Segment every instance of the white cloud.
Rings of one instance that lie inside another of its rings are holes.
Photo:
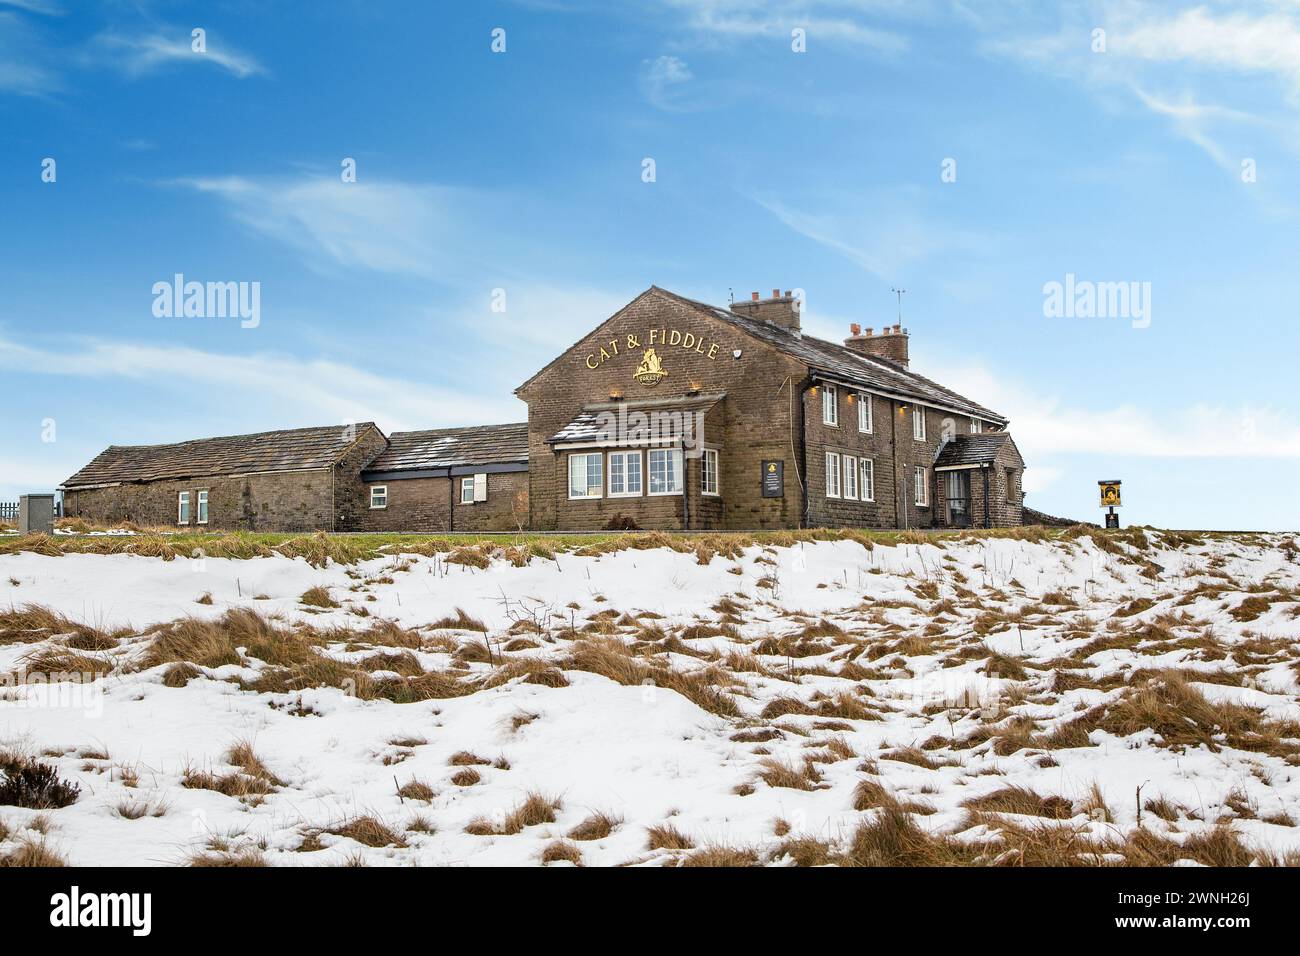
[[[1121,20],[1108,42],[1108,53],[1156,62],[1179,62],[1245,73],[1272,73],[1291,87],[1293,92],[1300,92],[1300,25],[1293,17],[1280,13],[1256,14],[1240,11],[1217,17],[1203,5],[1171,17],[1152,15],[1133,21]]]
[[[178,31],[173,34],[157,33],[134,36],[112,33],[101,34],[93,40],[90,46],[93,59],[113,65],[131,75],[141,75],[171,64],[213,64],[242,79],[265,71],[262,65],[254,58],[216,41],[208,35],[205,52],[194,52],[189,31]]]
[[[52,0],[0,0],[0,4],[14,7],[27,12],[51,16],[62,16],[64,11]]]
[[[466,244],[460,226],[472,218],[466,208],[470,196],[462,191],[441,186],[365,180],[364,171],[357,183],[343,183],[337,175],[300,178],[250,178],[235,176],[181,180],[177,183],[221,199],[235,219],[256,232],[299,251],[313,268],[323,272],[336,265],[428,278],[462,274],[467,266]]]
[[[809,0],[796,7],[783,0],[669,0],[670,6],[683,14],[681,23],[698,40],[715,45],[734,40],[762,38],[789,43],[795,27],[805,29],[809,50],[822,41],[870,49],[878,53],[896,54],[908,47],[906,38],[895,32],[868,25],[864,19],[864,13],[905,13],[906,6],[895,2],[860,0]]]
[[[640,88],[647,101],[658,109],[673,112],[683,109],[681,93],[694,77],[687,63],[675,56],[663,55],[653,60],[644,61],[640,81]]]
[[[48,351],[0,339],[0,369],[28,374],[145,381],[161,395],[169,389],[192,396],[196,388],[211,390],[211,406],[229,413],[237,403],[247,403],[254,413],[275,415],[264,427],[371,420],[386,430],[405,430],[520,419],[525,414],[523,405],[511,395],[485,395],[382,376],[345,363],[327,359],[305,359],[273,354],[232,355],[181,347],[163,347],[133,343],[91,340]]]
[[[837,253],[870,273],[887,282],[903,280],[910,265],[944,253],[960,250],[973,254],[989,251],[991,239],[933,219],[923,210],[924,194],[917,189],[896,189],[887,194],[864,191],[839,195],[819,195],[781,199],[760,195],[752,197],[789,228]]]
[[[1058,396],[1035,391],[980,368],[958,366],[924,370],[924,374],[1010,418],[1010,431],[1030,466],[1053,455],[1078,454],[1167,459],[1208,458],[1251,459],[1300,459],[1300,428],[1293,413],[1266,406],[1221,403],[1195,405],[1156,412],[1132,404],[1086,407],[1069,404]]]
[[[38,97],[59,91],[62,85],[58,73],[49,64],[49,58],[44,51],[43,44],[19,15],[0,10],[0,91],[26,96]]]

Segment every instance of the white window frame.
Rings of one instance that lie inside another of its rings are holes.
[[[720,497],[720,457],[717,449],[705,448],[701,460],[701,492],[703,496]]]
[[[838,400],[836,387],[831,385],[823,385],[822,400],[823,423],[830,426],[838,427]]]
[[[866,502],[874,502],[874,459],[864,457],[859,459],[859,500]]]
[[[568,465],[566,478],[569,499],[576,500],[598,499],[604,497],[604,454],[599,451],[589,453],[571,453],[568,457]],[[573,494],[574,463],[579,458],[583,461],[582,470],[587,491],[583,494]],[[591,494],[590,473],[588,462],[593,457],[600,463],[600,484],[595,494]]]
[[[856,456],[844,454],[842,458],[843,464],[843,480],[842,484],[843,498],[847,500],[858,500],[858,460]]]
[[[671,448],[649,449],[647,456],[645,483],[647,496],[660,496],[681,495],[683,488],[683,458],[681,449]],[[653,490],[654,474],[654,464],[657,456],[667,456],[667,460],[673,464],[671,469],[665,468],[665,477],[670,485],[669,489],[657,491]]]
[[[913,431],[914,440],[919,441],[926,441],[926,430],[925,411],[924,406],[914,404],[912,407]]]
[[[837,499],[841,497],[840,454],[833,452],[826,452],[826,497]]]
[[[858,396],[858,429],[860,433],[871,434],[874,426],[872,404],[870,395],[866,393],[860,393]]]
[[[459,503],[463,505],[474,503],[474,475],[466,475],[461,477],[460,482],[460,490]]]
[[[928,507],[928,470],[922,466],[914,466],[914,505],[918,507]]]
[[[182,491],[178,492],[177,507],[177,525],[190,525],[190,491]]]
[[[369,508],[372,510],[381,510],[386,509],[388,502],[387,485],[371,485],[369,488]],[[377,499],[381,499],[381,503],[377,503]]]
[[[970,434],[978,434],[982,433],[982,424],[981,420],[975,417],[970,417]]]
[[[196,523],[200,525],[206,525],[209,521],[209,493],[207,489],[197,491],[196,495],[195,510]]]
[[[609,497],[613,498],[624,497],[641,497],[644,491],[645,483],[645,471],[643,458],[641,450],[628,450],[626,451],[612,451],[607,454],[606,477]],[[634,459],[638,462],[637,487],[634,491],[628,488],[628,473],[627,462]],[[620,461],[622,466],[623,491],[615,491],[615,480],[614,460]]]

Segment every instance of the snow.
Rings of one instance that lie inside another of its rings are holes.
[[[660,614],[653,622],[668,633],[719,619],[711,607],[726,595],[743,602],[742,641],[792,635],[825,617],[850,635],[823,637],[827,653],[804,658],[762,657],[774,676],[736,672],[741,720],[719,717],[665,687],[621,685],[594,673],[566,669],[569,687],[512,682],[457,698],[406,704],[361,700],[327,686],[289,695],[243,691],[232,679],[255,676],[260,663],[211,669],[181,688],[162,684],[164,666],[138,672],[121,666],[91,686],[15,686],[0,694],[0,747],[43,756],[83,790],[76,804],[46,812],[0,805],[12,842],[43,815],[51,847],[79,865],[173,865],[207,846],[257,847],[276,865],[332,865],[359,854],[371,865],[535,865],[545,847],[596,811],[622,820],[608,838],[579,842],[584,865],[672,862],[681,852],[647,849],[646,828],[668,822],[698,846],[774,847],[774,822],[787,821],[792,833],[841,845],[872,812],[853,809],[853,788],[865,778],[936,811],[914,819],[931,832],[961,830],[965,801],[1013,784],[1082,803],[1095,784],[1105,795],[1114,823],[1091,820],[1081,808],[1071,824],[1097,833],[1137,826],[1136,794],[1165,797],[1188,809],[1176,832],[1193,834],[1234,813],[1223,802],[1235,791],[1257,810],[1232,822],[1249,843],[1280,852],[1300,850],[1300,827],[1263,822],[1282,813],[1300,822],[1300,770],[1282,756],[1223,747],[1168,747],[1152,729],[1122,739],[1097,729],[1092,746],[1048,751],[1056,765],[1040,767],[1041,749],[1000,756],[985,747],[930,749],[938,770],[887,758],[889,750],[967,735],[996,710],[1034,717],[1043,732],[1123,693],[1123,684],[1052,693],[1053,662],[1076,652],[1117,620],[1130,627],[1187,614],[1173,629],[1179,637],[1207,627],[1226,648],[1257,635],[1286,640],[1288,651],[1251,668],[1246,687],[1199,680],[1192,685],[1211,701],[1246,705],[1276,720],[1300,720],[1300,693],[1294,668],[1300,572],[1292,536],[1264,535],[1173,546],[1155,542],[1135,560],[1098,549],[1090,539],[1042,543],[1004,538],[866,548],[850,539],[746,550],[739,560],[650,548],[589,557],[568,554],[518,567],[498,558],[486,570],[448,564],[442,556],[394,555],[345,566],[312,567],[299,558],[163,559],[124,555],[0,555],[0,611],[34,603],[106,631],[133,632],[111,656],[120,666],[135,659],[148,641],[147,628],[188,616],[215,621],[233,607],[249,607],[282,623],[363,629],[382,618],[419,629],[460,609],[487,625],[497,654],[519,616],[539,616],[558,632],[603,612]],[[255,806],[214,791],[181,787],[186,768],[229,774],[223,754],[245,740],[282,783]],[[1193,648],[1162,647],[1158,655],[1123,646],[1092,654],[1085,671],[1094,681],[1142,668],[1239,669],[1232,658],[1201,660]],[[815,730],[823,716],[760,717],[771,699],[854,694],[884,719],[842,721],[849,729]],[[823,780],[811,791],[769,786],[758,778],[765,757],[798,766],[817,740],[842,739],[858,756],[816,764]],[[861,681],[834,676],[852,647],[919,636],[938,620],[938,639],[967,638],[920,654],[860,655],[856,662],[881,674]],[[325,833],[317,850],[297,851],[306,834],[367,814],[403,833],[409,846],[377,848]],[[500,822],[532,792],[558,800],[556,819],[511,835],[479,836],[464,832],[472,819]],[[973,636],[972,624],[982,611],[1016,614],[1058,592],[1080,606],[1052,606],[1031,621]],[[1252,584],[1279,591],[1258,620],[1239,622],[1230,614]],[[20,669],[24,656],[62,640],[8,642],[0,630],[0,675]],[[502,766],[476,766],[481,782],[457,787],[450,757],[464,750]],[[504,656],[562,659],[573,642],[554,634],[537,648]],[[314,613],[297,599],[313,586],[326,586],[342,608]],[[726,635],[686,642],[700,653],[751,650]],[[1028,666],[1024,682],[985,664],[994,651]],[[414,779],[434,788],[431,802],[398,798],[396,787]],[[737,731],[773,726],[785,730],[776,740],[733,742]],[[416,653],[425,668],[446,669],[453,658],[428,645]],[[132,820],[115,813],[124,800],[164,811]],[[1202,582],[1229,586],[1224,594],[1178,603]],[[375,652],[337,644],[325,652],[344,661]],[[690,654],[659,655],[684,671],[704,665]],[[1157,603],[1126,618],[1115,613],[1137,597]],[[435,827],[432,834],[406,831],[417,815]],[[464,677],[484,677],[492,665],[471,664]],[[1145,812],[1141,825],[1174,831]],[[482,641],[478,633],[456,632],[460,642]],[[935,611],[935,601],[952,600],[955,611]],[[1163,569],[1144,577],[1142,559]],[[983,641],[979,654],[952,653]],[[788,680],[789,668],[817,670]]]

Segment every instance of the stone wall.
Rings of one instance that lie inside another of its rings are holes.
[[[190,491],[189,529],[204,529],[278,531],[335,530],[332,507],[333,477],[329,468],[314,471],[229,477],[219,476],[129,484],[97,489],[69,490],[64,493],[64,516],[81,518],[103,525],[126,520],[142,526],[178,527],[178,493]],[[197,524],[197,491],[209,491],[209,520],[206,526]]]
[[[514,531],[528,523],[528,472],[488,473],[487,501],[465,504],[459,501],[460,477],[410,478],[363,483],[363,500],[365,504],[360,530],[393,532]],[[387,486],[388,505],[381,509],[369,508],[370,488],[377,485]]]

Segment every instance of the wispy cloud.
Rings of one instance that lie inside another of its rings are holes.
[[[177,183],[219,199],[234,218],[253,231],[298,251],[312,268],[322,271],[338,266],[429,278],[453,275],[466,264],[461,224],[470,220],[470,194],[454,188],[424,184],[366,181],[344,183],[338,176],[311,175],[296,177],[230,177],[178,179]]]
[[[58,72],[52,67],[43,43],[21,16],[7,11],[0,11],[0,92],[37,97],[56,93],[63,87]]]
[[[60,5],[52,0],[0,0],[0,5],[15,7],[27,12],[51,16],[61,16],[64,12]]]
[[[1105,96],[1127,95],[1230,173],[1239,171],[1245,140],[1239,127],[1281,134],[1283,143],[1294,149],[1286,134],[1300,113],[1300,5],[1291,0],[1262,0],[1248,8],[1205,3],[1189,10],[1184,5],[1166,2],[1134,3],[1123,0],[1096,0],[1092,3],[1058,8],[1038,8],[1023,26],[1010,11],[986,8],[968,18],[984,32],[983,49],[996,56],[1017,60],[1029,67],[1082,85]],[[1040,23],[1046,10],[1057,10],[1058,26],[1044,29]],[[1243,82],[1230,88],[1223,83],[1225,75]]]
[[[112,32],[100,34],[90,42],[90,60],[113,66],[132,76],[144,75],[170,65],[214,65],[242,79],[265,72],[265,68],[253,57],[208,36],[206,40],[204,52],[195,52],[189,32],[177,30],[173,32],[130,35]]]
[[[669,0],[669,6],[680,13],[679,24],[699,41],[711,45],[719,45],[739,39],[762,39],[790,41],[791,31],[797,28],[804,30],[810,49],[819,43],[854,46],[885,54],[896,54],[907,49],[909,43],[903,34],[868,23],[868,15],[897,14],[906,8],[897,2],[862,0],[809,0],[796,6],[782,0]]]
[[[694,77],[686,62],[675,56],[663,55],[643,63],[639,83],[643,96],[656,108],[670,112],[677,112],[683,109],[682,93]]]
[[[980,402],[1011,418],[1011,432],[1027,461],[1034,463],[1055,455],[1081,455],[1180,460],[1192,458],[1257,459],[1300,459],[1300,427],[1293,413],[1273,407],[1246,404],[1205,403],[1155,412],[1130,403],[1106,407],[1076,405],[1055,395],[1023,385],[1004,374],[977,367],[955,366],[925,369],[924,373],[963,394],[980,396]]]
[[[52,351],[0,339],[0,369],[16,373],[95,379],[144,381],[162,398],[170,391],[193,398],[195,389],[211,390],[211,406],[223,408],[226,419],[238,417],[240,403],[247,404],[248,419],[261,422],[260,428],[373,419],[388,431],[518,419],[524,407],[508,394],[477,394],[384,376],[329,358],[301,358],[275,354],[235,355],[188,348],[113,341],[85,340]],[[267,421],[268,409],[274,409],[274,421]],[[183,377],[174,375],[178,367],[187,370]],[[195,437],[186,432],[176,438]]]
[[[753,199],[793,230],[837,253],[878,278],[888,281],[903,280],[910,265],[959,249],[972,254],[990,250],[990,237],[977,235],[926,213],[924,196],[918,190],[898,189],[887,194],[866,190],[839,194],[779,198],[769,195],[755,195]]]

